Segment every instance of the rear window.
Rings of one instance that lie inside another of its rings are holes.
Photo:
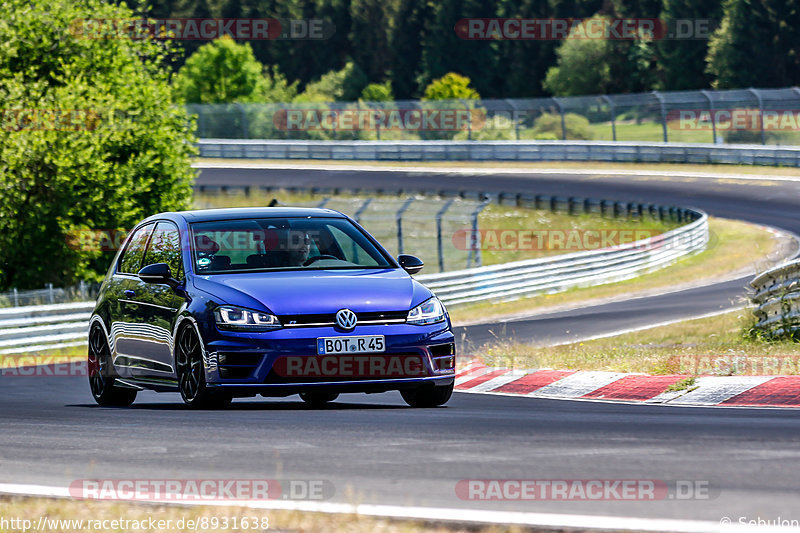
[[[265,219],[234,220],[196,223],[191,225],[193,253],[196,273],[205,274],[269,270],[384,268],[393,268],[391,261],[370,239],[347,219],[333,218],[269,218]]]

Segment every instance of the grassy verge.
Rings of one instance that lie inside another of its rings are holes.
[[[603,339],[550,347],[540,347],[502,342],[487,345],[480,350],[484,362],[491,365],[522,369],[541,368],[635,372],[660,375],[673,374],[698,375],[800,375],[800,344],[789,340],[767,342],[749,334],[753,321],[752,313],[746,309],[713,317],[686,321]],[[690,378],[681,385],[690,388],[693,383]]]
[[[597,175],[602,175],[604,170],[655,171],[691,173],[748,174],[770,176],[800,176],[800,168],[750,165],[642,163],[562,161],[529,162],[519,161],[372,161],[326,160],[245,159],[199,158],[196,163],[217,163],[286,165],[362,166],[379,167],[422,167],[454,169],[493,169],[498,168],[521,169],[572,169],[596,171]]]
[[[38,526],[40,517],[46,517],[51,527],[44,527],[38,531],[56,531],[64,533],[83,531],[121,531],[151,533],[161,533],[187,531],[260,531],[297,532],[310,531],[321,533],[345,531],[355,533],[409,533],[418,532],[441,533],[464,531],[464,527],[428,524],[419,521],[376,518],[342,514],[329,514],[293,511],[268,511],[229,507],[196,506],[186,507],[80,500],[64,500],[40,498],[0,497],[4,520],[18,519],[31,521],[31,527],[26,530],[32,531]],[[524,530],[516,527],[477,527],[470,527],[469,531],[488,533],[519,532]],[[57,524],[61,520],[82,520],[84,527],[76,527],[67,523]],[[5,529],[0,525],[0,533],[7,531],[23,531],[22,527]],[[208,527],[192,527],[196,524],[204,524]],[[93,524],[98,523],[101,527],[89,526],[89,521]],[[113,520],[121,521],[114,524]]]
[[[560,293],[539,295],[531,298],[499,303],[485,302],[453,307],[449,310],[455,324],[483,322],[539,311],[570,307],[578,304],[585,305],[607,301],[623,294],[627,297],[637,294],[642,295],[670,288],[707,283],[737,274],[743,276],[754,271],[763,270],[769,265],[765,258],[780,246],[779,239],[773,234],[757,226],[742,222],[711,217],[709,222],[711,238],[707,249],[700,253],[683,259],[665,268],[625,281],[591,287],[573,289]]]
[[[615,124],[617,141],[642,141],[663,142],[663,128],[661,122],[644,121],[638,124],[634,121],[628,122],[620,121]],[[677,130],[677,121],[668,123],[668,139],[672,142],[695,143],[713,143],[712,131],[694,130],[685,129]],[[593,123],[589,125],[593,140],[613,140],[612,126],[610,122],[604,123]]]

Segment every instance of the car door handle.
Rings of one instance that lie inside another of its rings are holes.
[[[130,290],[130,289],[124,291],[124,295],[129,298],[135,297],[136,294],[134,290]]]

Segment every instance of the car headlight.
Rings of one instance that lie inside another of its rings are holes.
[[[445,309],[442,303],[436,297],[432,297],[409,311],[407,318],[407,323],[420,325],[437,323],[445,320]]]
[[[280,322],[276,316],[266,313],[230,306],[221,306],[214,311],[216,322],[219,328],[223,329],[245,331],[266,331],[282,327]]]

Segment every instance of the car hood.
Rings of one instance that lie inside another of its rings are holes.
[[[213,296],[218,303],[266,310],[278,315],[311,314],[333,313],[343,308],[348,308],[356,312],[398,311],[411,309],[431,296],[431,292],[413,279],[401,269],[360,269],[352,270],[275,271],[271,272],[224,274],[194,277],[195,287]]]

